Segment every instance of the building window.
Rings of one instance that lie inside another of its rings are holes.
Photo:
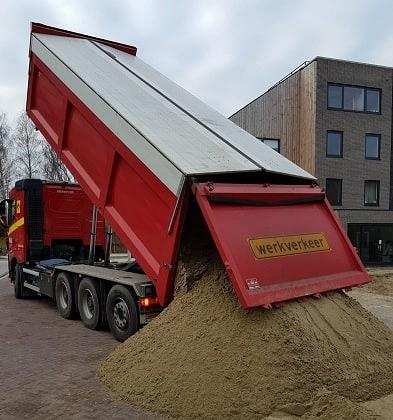
[[[350,111],[374,113],[380,113],[380,107],[381,91],[380,89],[336,84],[328,84],[328,108],[332,109]]]
[[[333,108],[342,109],[343,105],[343,87],[341,86],[333,85],[329,85],[328,88],[328,106],[329,108]]]
[[[380,182],[375,180],[366,180],[364,184],[364,205],[367,206],[379,206],[379,196]]]
[[[380,135],[372,134],[366,134],[365,139],[365,158],[368,159],[375,160],[379,160],[380,158],[380,147],[381,137]]]
[[[378,89],[366,89],[366,102],[365,107],[367,112],[372,112],[379,113],[380,111],[380,90]]]
[[[345,110],[358,111],[364,111],[364,89],[356,87],[344,86],[343,88],[344,96],[344,101],[343,106]]]
[[[326,180],[326,195],[331,205],[338,206],[342,204],[342,179],[338,179],[328,178]]]
[[[265,144],[270,147],[277,152],[280,153],[280,139],[264,138],[259,139]]]
[[[326,156],[329,157],[338,158],[342,158],[343,156],[343,132],[339,131],[327,131],[326,144]]]

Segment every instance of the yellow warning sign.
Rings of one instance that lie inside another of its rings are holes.
[[[256,258],[259,259],[269,258],[283,256],[310,253],[330,250],[330,247],[323,233],[314,233],[312,234],[305,234],[285,236],[250,239],[249,242],[253,253]]]
[[[17,200],[16,203],[16,214],[20,214],[21,210],[21,200]]]

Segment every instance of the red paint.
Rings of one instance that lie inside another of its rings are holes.
[[[229,184],[198,184],[193,187],[198,202],[242,306],[246,308],[270,304],[305,296],[362,284],[369,282],[368,274],[340,225],[338,220],[319,187],[274,185],[270,186]],[[331,248],[327,251],[275,257],[256,260],[249,243],[249,239],[318,233],[323,232]],[[318,200],[302,204],[282,205],[286,200]],[[264,202],[270,204],[280,202],[281,205],[261,205],[247,204],[247,200]],[[226,203],[214,201],[226,199]],[[245,200],[245,205],[239,200]]]
[[[38,57],[31,53],[27,106],[28,115],[75,177],[91,201],[98,206],[101,213],[156,286],[157,295],[162,305],[168,304],[172,295],[172,280],[175,270],[181,223],[186,205],[180,206],[172,225],[172,229],[168,234],[168,230],[176,205],[177,198],[95,115],[92,111],[83,104],[76,95],[62,83]],[[186,193],[182,200],[187,201]]]
[[[43,183],[43,247],[50,247],[55,240],[81,240],[84,247],[89,247],[92,213],[92,204],[80,187],[76,185],[69,185],[61,183]],[[10,198],[14,200],[15,204],[15,209],[14,218],[11,223],[11,227],[23,217],[25,223],[16,229],[8,235],[8,241],[9,245],[8,256],[10,263],[13,259],[22,264],[28,262],[28,255],[29,237],[28,228],[30,224],[35,222],[29,220],[27,205],[27,192],[24,190],[16,190],[14,187],[10,192]],[[97,237],[96,242],[97,246],[104,247],[104,219],[98,214],[97,223]]]
[[[31,27],[31,33],[40,33],[50,35],[85,39],[95,41],[124,52],[129,54],[136,55],[137,51],[136,47],[121,43],[115,42],[100,38],[87,35],[80,33],[57,28],[45,25],[38,23],[32,22]]]
[[[92,204],[80,187],[76,185],[58,184],[49,183],[44,185],[44,245],[50,245],[54,239],[58,238],[67,239],[81,239],[84,246],[88,247],[90,240],[91,227],[92,219],[92,212],[93,208]],[[97,231],[96,244],[103,247],[105,239],[105,227],[104,220],[100,214],[97,218]]]
[[[27,246],[28,236],[26,230],[26,210],[25,191],[17,191],[13,188],[10,192],[9,197],[15,200],[15,206],[19,201],[18,207],[18,211],[15,211],[13,220],[12,220],[11,224],[17,223],[20,219],[25,218],[25,225],[15,230],[7,236],[8,246],[8,256],[9,266],[11,269],[11,261],[15,258],[17,262],[24,263],[27,258]]]

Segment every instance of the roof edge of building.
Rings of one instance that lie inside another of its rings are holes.
[[[362,65],[380,68],[389,69],[393,69],[393,67],[391,66],[387,66],[369,63],[358,61],[341,59],[337,58],[321,56],[317,56],[311,61],[319,60],[323,60],[334,61],[351,64]]]
[[[255,98],[236,111],[227,118],[231,118],[256,101],[258,100],[270,91],[281,84],[294,75],[305,68],[309,65],[315,61],[322,60],[335,61],[345,63],[369,66],[392,70],[393,67],[389,66],[385,66],[376,64],[362,62],[335,58],[323,56],[316,56],[309,61],[305,61],[273,85],[260,95]]]
[[[228,117],[229,119],[244,109],[248,106],[262,97],[270,91],[276,87],[281,84],[294,75],[308,66],[315,61],[315,60],[320,57],[316,57],[309,61],[306,60],[289,73],[257,97],[252,100]]]

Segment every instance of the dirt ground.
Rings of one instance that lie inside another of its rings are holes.
[[[393,329],[393,269],[376,267],[368,269],[372,278],[372,282],[362,287],[355,288],[348,294],[355,298],[365,307],[392,329]]]
[[[369,283],[361,288],[359,290],[380,295],[389,296],[393,296],[393,269],[389,268],[375,267],[377,268],[369,268],[369,273],[372,277],[373,281]]]

